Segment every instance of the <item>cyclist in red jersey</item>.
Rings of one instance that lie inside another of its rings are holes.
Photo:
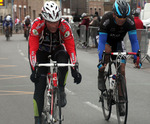
[[[39,67],[38,71],[36,75],[35,68],[35,64],[38,63],[45,63],[49,62],[48,56],[51,55],[51,59],[58,62],[59,63],[68,63],[69,57],[71,62],[71,63],[75,64],[77,62],[76,59],[76,54],[74,38],[70,27],[68,23],[68,22],[61,18],[61,12],[58,6],[55,2],[51,1],[50,2],[46,2],[42,8],[41,16],[34,20],[34,21],[31,28],[29,39],[29,60],[31,67],[32,73],[30,77],[31,81],[35,83],[34,100],[33,98],[34,108],[35,124],[41,124],[41,114],[43,109],[44,99],[44,93],[46,85],[46,77],[48,69],[45,67]],[[67,104],[66,98],[65,89],[65,80],[67,75],[68,69],[68,67],[60,67],[59,70],[60,73],[58,81],[59,82],[59,86],[61,93],[61,106],[63,107]],[[78,84],[81,82],[81,78],[82,78],[81,74],[78,71],[78,67],[73,67],[75,68],[71,68],[72,75],[74,78],[74,82]]]

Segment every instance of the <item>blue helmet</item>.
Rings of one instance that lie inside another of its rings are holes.
[[[113,10],[116,16],[122,18],[124,18],[130,15],[130,5],[124,0],[116,0],[113,6]]]

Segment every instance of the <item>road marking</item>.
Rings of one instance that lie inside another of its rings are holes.
[[[65,87],[66,92],[67,92],[72,95],[75,95],[75,93],[66,88]]]
[[[29,76],[25,76],[13,75],[0,75],[0,80],[9,79],[20,78],[24,78]]]
[[[101,112],[102,113],[103,113],[102,108],[97,106],[97,105],[94,104],[88,101],[86,102],[84,102],[84,103],[97,110]],[[111,113],[111,118],[116,119],[117,121],[117,116],[116,115]]]
[[[20,54],[23,56],[24,56],[24,53],[21,52]]]
[[[0,65],[0,68],[12,67],[16,67],[16,65]]]
[[[12,91],[0,90],[0,96],[7,95],[27,95],[25,94],[29,95],[32,95],[33,93],[33,92],[19,91]]]
[[[18,50],[21,56],[23,56],[26,61],[28,62],[28,60],[29,62],[28,57],[26,57],[24,53],[23,53],[21,49],[19,49],[19,44],[18,46]]]

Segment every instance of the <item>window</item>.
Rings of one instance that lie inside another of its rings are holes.
[[[33,10],[33,21],[36,17],[36,12],[37,11]]]
[[[31,17],[31,6],[29,6],[29,14]]]

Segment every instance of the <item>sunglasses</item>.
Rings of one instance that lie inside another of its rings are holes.
[[[116,19],[120,21],[125,21],[126,19],[126,17],[124,18],[116,16]]]

